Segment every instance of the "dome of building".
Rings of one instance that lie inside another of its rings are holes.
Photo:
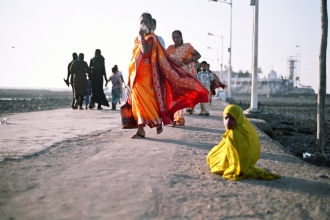
[[[276,79],[277,77],[277,73],[273,70],[271,70],[268,74],[268,78]]]

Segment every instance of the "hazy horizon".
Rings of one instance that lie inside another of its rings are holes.
[[[231,7],[228,3],[212,2],[205,0],[170,0],[159,3],[152,0],[115,0],[77,1],[51,0],[47,1],[39,0],[1,0],[0,5],[0,30],[1,34],[0,49],[0,58],[1,74],[0,87],[21,88],[48,88],[63,89],[67,88],[63,80],[67,75],[67,67],[72,58],[72,52],[84,53],[87,64],[94,55],[95,49],[101,49],[105,62],[108,78],[112,67],[117,64],[127,83],[128,68],[131,58],[134,38],[138,35],[140,15],[144,12],[150,12],[157,21],[156,34],[162,36],[167,47],[173,43],[171,35],[174,30],[180,30],[183,35],[183,40],[192,44],[201,55],[200,61],[205,60],[210,63],[212,70],[220,70],[220,63],[228,67],[230,40],[232,36],[232,55],[231,60],[233,71],[237,72],[241,70],[251,72],[252,60],[253,8],[247,0],[234,0]],[[278,0],[276,1],[259,1],[259,23],[258,66],[263,70],[262,77],[267,76],[273,69],[277,74],[277,78],[287,76],[289,72],[287,60],[291,57],[296,60],[297,75],[300,79],[299,83],[306,86],[311,86],[317,93],[319,82],[319,54],[321,35],[321,24],[320,1],[300,0]],[[327,93],[330,93],[330,80],[328,76],[327,81]],[[232,14],[232,35],[230,35],[230,20]],[[329,67],[330,62],[328,57],[327,63]],[[208,36],[209,32],[215,36]]]

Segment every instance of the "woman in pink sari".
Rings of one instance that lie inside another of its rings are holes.
[[[174,45],[170,45],[166,50],[169,55],[169,57],[186,71],[194,76],[196,76],[195,65],[195,61],[197,61],[201,56],[198,51],[195,50],[193,46],[189,43],[183,43],[182,35],[181,31],[177,30],[175,30],[172,34],[172,38],[174,42]],[[181,125],[183,126],[185,122],[183,108],[175,113],[174,118],[175,125]],[[190,114],[194,113],[193,112],[193,108],[187,108],[187,112]]]

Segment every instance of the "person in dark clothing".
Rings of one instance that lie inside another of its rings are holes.
[[[88,65],[84,60],[84,54],[80,53],[79,55],[79,59],[73,62],[70,67],[70,71],[73,76],[73,81],[75,97],[75,102],[73,108],[77,110],[79,104],[79,110],[83,110],[82,103],[83,105],[84,98],[86,94],[87,88],[87,74],[85,73],[89,73],[89,70]]]
[[[89,106],[89,108],[93,108],[95,107],[95,103],[99,103],[97,109],[102,109],[101,105],[108,106],[109,108],[109,104],[104,93],[103,86],[103,77],[107,83],[107,79],[105,67],[104,58],[101,54],[101,50],[97,49],[96,48],[94,59],[93,57],[90,61],[90,70],[89,79],[91,80],[92,88],[92,93],[91,102]]]
[[[70,69],[71,65],[74,61],[78,59],[78,57],[77,53],[73,53],[72,55],[73,59],[68,65],[67,71],[68,69],[67,78],[63,81],[67,84],[68,88],[71,83],[73,98],[71,105],[72,109],[73,108],[75,100],[74,90],[73,79],[73,74],[71,74]],[[69,78],[70,76],[70,80],[69,82]]]

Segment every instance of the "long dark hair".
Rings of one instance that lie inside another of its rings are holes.
[[[176,30],[172,32],[172,37],[174,33],[180,34],[179,35],[181,38],[181,46],[183,44],[183,40],[181,31],[177,30]]]
[[[146,17],[149,21],[151,26],[152,24],[153,26],[153,19],[151,14],[146,12],[144,13],[139,17],[141,18],[142,17]]]
[[[112,73],[114,73],[119,70],[117,68],[115,65],[112,69]]]

